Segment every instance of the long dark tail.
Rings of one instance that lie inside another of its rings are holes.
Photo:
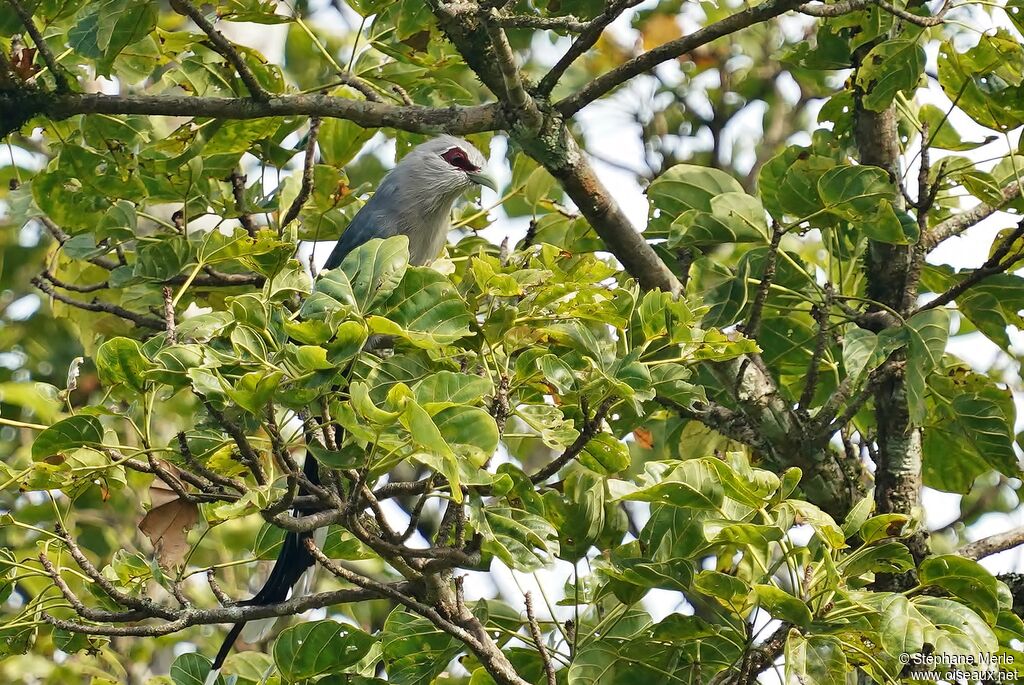
[[[242,606],[257,606],[281,602],[287,599],[289,593],[305,572],[316,562],[303,542],[310,537],[310,533],[299,533],[288,531],[273,568],[263,587],[250,599],[237,603]],[[219,671],[245,626],[246,622],[241,622],[233,625],[213,662],[211,676]],[[312,484],[320,485],[318,465],[315,458],[307,453],[303,467],[303,473]],[[306,515],[313,511],[298,507],[292,511],[294,516]],[[300,487],[299,495],[310,495],[305,487]]]

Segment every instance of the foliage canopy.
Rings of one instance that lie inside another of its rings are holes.
[[[225,683],[426,683],[753,683],[780,658],[787,682],[906,681],[903,654],[1002,655],[1004,671],[1024,665],[1021,577],[992,575],[977,560],[1024,542],[1019,531],[965,544],[981,515],[1017,508],[1016,376],[971,366],[948,351],[957,336],[985,337],[1009,361],[1024,302],[1024,236],[1020,136],[1024,118],[1023,3],[927,6],[856,0],[827,4],[598,0],[266,2],[3,0],[0,16],[0,126],[11,161],[1,167],[0,302],[0,540],[0,672],[8,682],[202,683],[222,631],[201,627],[302,613],[261,649],[236,652],[224,668]],[[410,266],[405,237],[370,241],[338,268],[312,277],[299,243],[336,240],[384,172],[388,139],[399,154],[440,130],[469,136],[507,177],[497,205],[462,204],[445,257],[428,267]],[[586,154],[623,164],[596,124],[577,116],[587,106],[622,109],[642,140],[646,168],[626,172],[646,187],[650,222],[637,234]],[[269,607],[238,606],[288,531],[327,527],[318,592]],[[979,266],[954,269],[935,255],[990,215],[996,229]],[[960,520],[930,536],[920,500],[923,487],[962,495]],[[323,487],[302,483],[302,458],[320,462]],[[637,33],[636,47],[607,27],[618,19]],[[539,585],[524,598],[507,579]],[[291,517],[297,499],[317,513]],[[740,134],[759,115],[760,136]]]

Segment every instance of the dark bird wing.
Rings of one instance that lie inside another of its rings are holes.
[[[351,251],[370,240],[376,238],[387,238],[397,234],[397,228],[386,218],[395,214],[391,205],[397,199],[390,186],[381,187],[370,200],[356,215],[334,247],[323,268],[328,269],[337,268]]]
[[[263,587],[251,599],[238,602],[239,606],[258,606],[277,603],[287,600],[289,594],[308,569],[314,565],[314,559],[305,545],[305,540],[311,537],[311,533],[299,533],[288,531],[273,568]],[[247,623],[241,622],[234,625],[226,637],[213,663],[207,682],[214,682],[217,674]],[[317,461],[307,453],[302,471],[312,484],[320,485]],[[312,509],[297,506],[293,511],[293,516],[300,516],[314,513]],[[299,495],[310,495],[307,488],[300,486]]]

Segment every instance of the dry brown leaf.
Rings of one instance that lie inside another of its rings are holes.
[[[189,530],[198,522],[199,516],[198,506],[194,503],[180,498],[175,491],[162,478],[156,477],[150,487],[151,508],[139,523],[139,528],[149,539],[155,548],[158,562],[162,567],[169,568],[182,562],[188,549],[187,536]],[[177,478],[176,469],[168,463],[161,463],[171,477]],[[181,485],[179,480],[175,485]]]
[[[651,431],[643,427],[634,429],[633,434],[638,444],[644,448],[651,449],[654,447],[654,438]]]

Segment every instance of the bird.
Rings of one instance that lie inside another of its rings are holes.
[[[450,229],[452,208],[458,197],[474,186],[485,186],[497,192],[497,183],[482,170],[487,161],[480,151],[467,141],[450,135],[441,135],[418,145],[407,154],[385,175],[376,191],[358,212],[337,242],[324,265],[324,271],[338,268],[353,250],[372,239],[404,235],[408,237],[410,265],[428,265],[440,255]],[[250,599],[238,602],[238,606],[258,606],[282,602],[295,592],[306,592],[311,581],[310,569],[315,561],[304,542],[312,536],[321,547],[327,528],[322,528],[312,533],[287,532],[270,574],[261,589]],[[214,685],[223,664],[240,635],[248,642],[258,642],[276,619],[254,621],[247,627],[245,622],[233,624],[213,662],[204,685]],[[321,484],[316,460],[307,454],[302,471],[312,485]],[[297,506],[291,513],[297,517],[313,513],[313,509]],[[300,486],[299,495],[310,495],[307,488]]]

